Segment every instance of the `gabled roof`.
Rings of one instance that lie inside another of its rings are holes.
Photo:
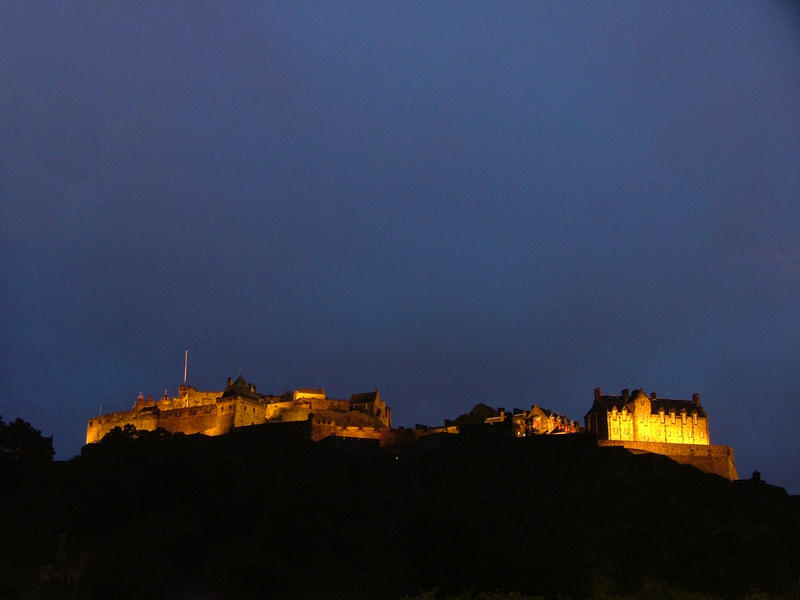
[[[531,409],[530,413],[532,414],[538,412],[544,413],[544,416],[551,417],[561,417],[566,418],[566,416],[544,407],[539,406],[538,404],[534,404]]]
[[[705,417],[707,416],[699,401],[689,400],[661,399],[651,399],[651,412],[654,414],[662,410],[666,413],[674,412],[679,413],[686,409],[687,414],[692,414],[693,410],[697,412],[698,416]]]
[[[662,410],[666,413],[674,412],[680,414],[684,409],[688,415],[695,411],[701,417],[707,416],[700,402],[699,395],[695,394],[692,400],[684,400],[652,397],[648,397],[651,405],[651,414],[657,414]],[[614,395],[596,394],[594,403],[589,413],[599,410],[604,411],[611,411],[615,408],[619,411],[626,409],[632,413],[634,406],[634,402],[639,393],[645,393],[640,389],[627,394],[627,390],[623,390],[623,395]]]

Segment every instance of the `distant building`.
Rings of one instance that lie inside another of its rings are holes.
[[[523,437],[534,435],[541,435],[574,433],[579,430],[579,425],[567,417],[549,409],[543,408],[535,403],[530,410],[513,409],[511,414],[506,413],[504,408],[498,409],[499,413],[497,416],[485,418],[485,423],[491,425],[505,422],[510,417],[513,432],[516,437]]]
[[[158,401],[140,394],[131,410],[103,415],[89,419],[87,426],[86,444],[99,441],[114,428],[132,424],[136,429],[150,431],[160,428],[173,432],[214,436],[225,434],[238,427],[271,423],[310,421],[312,439],[318,440],[332,435],[343,437],[375,439],[380,440],[388,435],[391,427],[391,410],[381,398],[379,391],[352,395],[349,400],[328,398],[323,389],[297,389],[278,396],[258,394],[254,385],[239,377],[235,382],[229,378],[224,391],[200,391],[191,386],[179,386],[177,396],[170,398],[166,392]]]
[[[678,462],[690,464],[705,471],[718,474],[729,479],[737,479],[732,447],[710,445],[708,417],[700,402],[699,394],[693,395],[692,400],[661,399],[654,393],[648,396],[640,388],[631,393],[625,388],[619,396],[602,394],[600,387],[594,390],[594,403],[585,418],[586,429],[596,434],[600,446],[622,446],[634,452],[649,452],[666,455]]]

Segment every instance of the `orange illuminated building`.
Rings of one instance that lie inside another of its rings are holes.
[[[729,479],[738,479],[730,446],[711,445],[709,437],[708,417],[700,402],[699,394],[693,395],[692,400],[661,399],[654,393],[649,396],[639,389],[631,393],[625,388],[619,396],[602,394],[600,387],[594,390],[594,403],[585,417],[586,429],[596,434],[599,446],[621,446],[633,452],[648,452],[665,455],[680,463],[690,464],[705,471],[718,474]]]
[[[323,389],[297,389],[278,396],[258,394],[254,385],[240,377],[235,382],[229,378],[224,391],[201,391],[187,385],[179,386],[177,396],[171,397],[166,393],[157,401],[140,394],[131,410],[106,414],[89,419],[87,426],[86,444],[98,442],[112,429],[132,424],[137,430],[152,431],[161,428],[167,431],[214,436],[225,434],[239,427],[272,423],[309,422],[311,426],[311,437],[316,440],[332,436],[381,440],[389,433],[391,426],[391,410],[381,398],[379,391],[351,395],[350,400],[328,398]]]

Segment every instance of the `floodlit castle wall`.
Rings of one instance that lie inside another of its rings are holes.
[[[220,435],[231,430],[232,426],[232,414],[225,414],[215,403],[210,405],[197,405],[161,412],[158,421],[158,426],[174,433],[180,432],[188,435],[200,433],[207,435]]]
[[[234,426],[234,412],[225,404],[218,405],[214,403],[167,410],[141,411],[135,410],[113,413],[90,419],[87,426],[86,444],[100,441],[107,433],[116,427],[123,428],[127,425],[133,425],[137,430],[146,431],[152,431],[159,428],[175,433],[179,432],[189,435],[199,433],[213,436],[229,432]]]
[[[172,399],[173,408],[180,408],[213,404],[221,397],[223,392],[219,391],[205,391],[197,390],[193,387],[184,385],[178,387],[178,396]]]
[[[708,432],[708,419],[695,409],[665,412],[662,408],[654,413],[651,399],[643,393],[639,393],[619,411],[616,406],[606,412],[605,436],[601,436],[598,428],[598,436],[611,440],[706,445],[710,443]],[[593,422],[586,423],[591,426],[597,426],[595,418]]]
[[[284,422],[299,421],[303,421],[307,419],[311,411],[311,403],[307,401],[286,401],[284,402],[276,402],[270,403],[265,406],[265,417],[266,421]]]
[[[677,444],[661,442],[654,442],[607,440],[597,439],[598,446],[621,446],[635,453],[646,452],[664,455],[681,464],[688,464],[708,473],[714,473],[731,480],[737,480],[738,476],[735,465],[733,449],[729,446],[702,444]]]
[[[233,427],[240,427],[258,424],[262,424],[266,422],[266,406],[261,403],[240,398],[235,399],[233,411]]]
[[[333,423],[320,423],[316,421],[312,423],[311,434],[312,440],[317,441],[330,436],[334,436],[352,438],[381,440],[386,436],[387,430],[382,428],[349,426],[345,427],[339,426]]]
[[[158,426],[158,413],[153,411],[126,411],[111,413],[93,418],[88,421],[87,427],[86,444],[100,441],[106,434],[116,427],[123,428],[128,423],[141,430],[155,430]]]
[[[350,403],[346,400],[323,398],[310,398],[311,408],[311,412],[326,411],[337,411],[342,412],[350,410]]]
[[[673,412],[669,413],[661,412],[650,414],[648,408],[648,412],[636,410],[634,412],[613,410],[607,412],[607,436],[609,440],[653,442],[680,444],[693,444],[706,445],[710,444],[708,433],[708,419],[695,413],[689,414],[683,411],[679,413]]]

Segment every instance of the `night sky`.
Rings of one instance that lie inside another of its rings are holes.
[[[434,425],[468,411],[478,402],[512,409],[539,403],[583,422],[597,386],[608,394],[636,388],[683,400],[698,392],[710,417],[711,442],[734,446],[740,477],[759,469],[764,479],[800,494],[800,14],[792,3],[765,2],[442,2],[352,3],[28,1],[0,1],[0,270],[2,325],[0,413],[6,421],[21,416],[54,440],[58,459],[79,453],[89,416],[132,407],[137,394],[175,394],[183,378],[184,350],[189,349],[189,384],[219,390],[239,372],[263,394],[320,386],[333,398],[380,388],[397,426]]]

